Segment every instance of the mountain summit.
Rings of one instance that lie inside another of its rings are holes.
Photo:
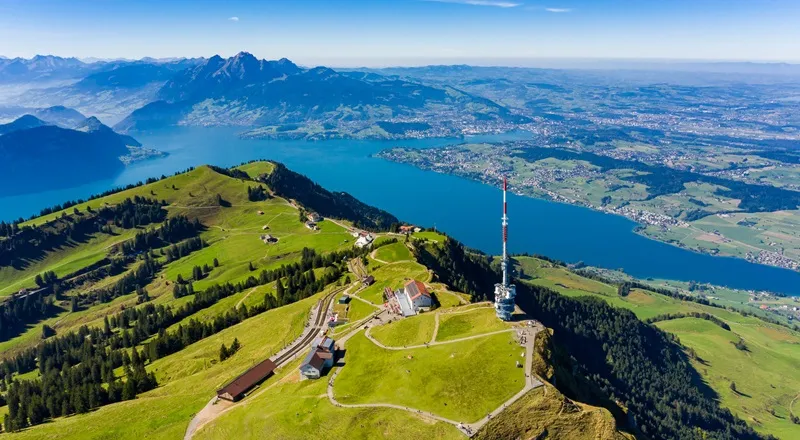
[[[224,59],[217,54],[196,67],[187,69],[178,74],[165,84],[159,92],[159,97],[165,101],[172,102],[221,96],[227,92],[248,86],[267,82],[290,75],[295,75],[303,70],[286,58],[276,61],[260,60],[248,52],[241,52],[230,58]]]
[[[241,52],[225,60],[217,54],[196,67],[187,69],[172,78],[158,92],[159,101],[153,102],[135,111],[114,127],[120,131],[150,129],[166,125],[227,125],[250,126],[277,124],[306,123],[310,121],[368,121],[401,117],[422,118],[446,112],[459,119],[502,120],[510,114],[507,109],[487,99],[474,97],[457,89],[433,87],[374,74],[366,75],[343,74],[324,66],[304,70],[286,58],[278,60],[261,60],[247,52]]]
[[[100,120],[93,116],[88,118],[87,118],[76,126],[74,130],[83,132],[96,134],[105,138],[110,143],[120,142],[126,146],[139,147],[143,146],[131,136],[124,135],[117,133],[109,127],[103,124]]]

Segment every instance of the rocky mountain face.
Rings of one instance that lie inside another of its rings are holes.
[[[310,121],[332,121],[340,123],[440,114],[484,120],[509,116],[506,109],[489,100],[476,97],[452,88],[438,88],[370,73],[366,74],[355,72],[340,73],[327,67],[302,68],[284,58],[276,61],[260,60],[248,53],[242,52],[228,60],[216,55],[197,67],[187,69],[171,78],[158,92],[159,101],[153,102],[135,111],[116,126],[118,130],[139,130],[174,124],[197,125],[229,125],[252,126],[271,124],[302,123]]]

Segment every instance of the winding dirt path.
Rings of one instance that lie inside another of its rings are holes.
[[[243,303],[250,295],[251,294],[257,290],[257,287],[253,287],[242,299],[239,300],[235,306],[235,308],[239,308]]]

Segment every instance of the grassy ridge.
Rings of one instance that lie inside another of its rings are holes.
[[[464,312],[459,312],[440,315],[440,324],[436,339],[438,341],[446,341],[496,331],[503,330],[509,328],[508,323],[498,320],[493,307],[480,307]]]
[[[213,284],[241,281],[263,269],[273,269],[299,260],[301,250],[305,247],[313,248],[322,253],[348,248],[353,245],[353,239],[342,226],[332,222],[321,221],[319,231],[311,231],[299,220],[298,211],[285,200],[277,198],[251,203],[247,198],[247,187],[256,184],[220,174],[208,167],[202,166],[183,174],[86,202],[77,206],[82,212],[89,206],[96,209],[107,204],[112,205],[137,195],[166,201],[169,216],[184,215],[201,220],[206,227],[201,236],[208,246],[185,257],[165,265],[160,276],[146,287],[155,304],[180,305],[191,300],[191,296],[175,300],[172,295],[173,284],[179,274],[189,280],[194,266],[212,265],[214,258],[221,264],[201,280],[194,282],[195,290],[202,290]],[[9,293],[22,285],[32,286],[35,275],[46,270],[54,270],[58,274],[70,272],[103,258],[108,252],[110,244],[132,237],[137,230],[123,230],[119,236],[100,235],[97,240],[51,253],[38,263],[20,271],[9,268],[0,269],[0,280],[23,280],[15,283],[13,290],[6,288]],[[12,355],[18,350],[36,343],[40,337],[42,325],[49,325],[61,333],[76,329],[82,325],[102,326],[104,316],[136,305],[136,295],[126,295],[106,304],[102,304],[70,314],[67,300],[61,314],[31,327],[25,332],[10,340],[0,343],[0,358]],[[267,172],[272,164],[261,162],[244,165],[248,171]],[[259,239],[263,233],[270,233],[279,238],[278,244],[266,245]],[[263,301],[264,288],[248,296],[248,301]],[[81,287],[78,292],[101,287],[111,280],[102,280],[98,283]],[[217,193],[233,206],[221,208],[217,201]],[[37,223],[62,214],[58,212],[30,221]],[[223,304],[215,306],[214,313],[235,301],[228,298]],[[250,271],[250,263],[255,268],[255,272]],[[261,229],[268,224],[269,230]]]

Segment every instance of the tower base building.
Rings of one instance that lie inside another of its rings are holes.
[[[512,284],[504,286],[504,285],[498,282],[495,286],[495,308],[497,317],[504,321],[510,321],[515,308],[516,287]]]

